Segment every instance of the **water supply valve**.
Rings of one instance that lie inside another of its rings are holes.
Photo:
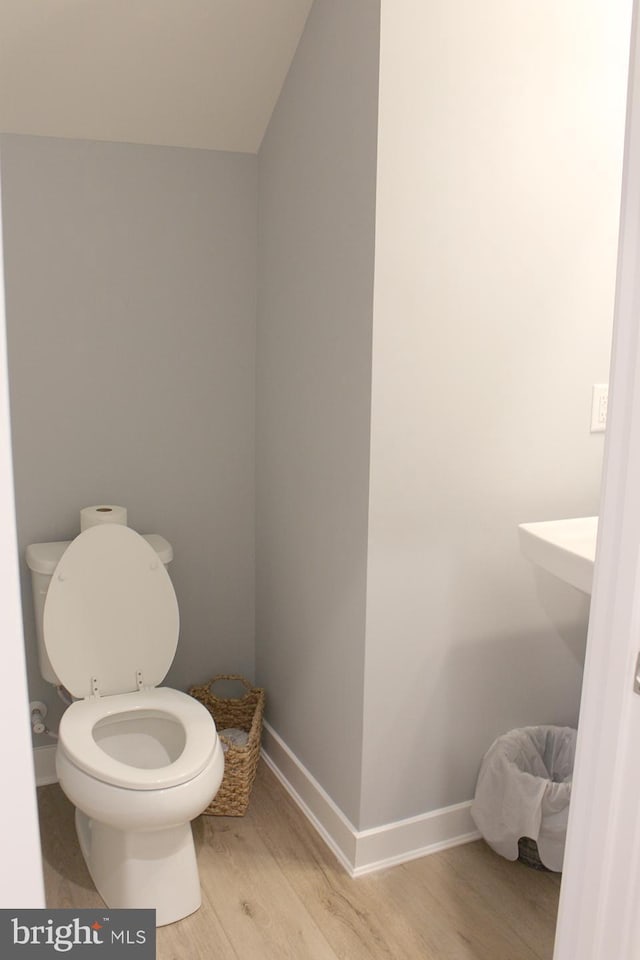
[[[47,729],[44,720],[47,714],[48,709],[45,703],[38,701],[30,702],[30,713],[32,730],[34,734],[43,734],[47,733]]]

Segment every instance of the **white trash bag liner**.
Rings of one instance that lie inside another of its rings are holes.
[[[536,726],[512,730],[495,741],[483,757],[471,811],[472,817],[485,840],[497,853],[509,860],[518,859],[518,840],[525,836],[536,842],[541,862],[550,870],[558,872],[562,870],[576,743],[576,730],[570,727]]]

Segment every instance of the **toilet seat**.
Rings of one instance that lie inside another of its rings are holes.
[[[102,782],[134,790],[158,790],[173,787],[193,779],[207,766],[218,743],[214,721],[208,711],[196,700],[184,693],[168,688],[155,688],[131,693],[75,702],[64,712],[60,725],[59,742],[71,761],[82,771]],[[136,711],[151,711],[160,713],[179,722],[184,730],[186,741],[181,754],[175,761],[164,766],[150,769],[139,768],[115,759],[103,750],[94,739],[93,732],[98,721]]]
[[[166,569],[155,551],[144,538],[125,525],[106,524],[87,528],[65,550],[52,576],[45,601],[43,625],[45,647],[56,675],[74,697],[108,696],[156,686],[164,679],[173,660],[178,643],[179,617],[176,595]]]

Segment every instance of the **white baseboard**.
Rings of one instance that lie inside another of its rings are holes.
[[[471,800],[406,819],[389,823],[376,828],[358,832],[356,862],[352,872],[354,876],[359,876],[425,856],[449,848],[479,839],[480,835],[470,815]]]
[[[470,814],[470,801],[359,832],[271,726],[265,722],[263,736],[262,757],[350,875],[356,877],[480,838]]]
[[[50,745],[35,747],[33,750],[36,786],[42,786],[58,782],[55,765],[55,761],[56,747],[54,743]]]
[[[356,829],[317,781],[298,759],[270,725],[265,720],[263,729],[262,746],[262,755],[264,760],[348,872],[352,874],[356,853]]]

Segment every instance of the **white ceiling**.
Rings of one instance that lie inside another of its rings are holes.
[[[13,133],[159,144],[248,152],[257,152],[305,24],[312,0],[0,0],[0,131]]]

